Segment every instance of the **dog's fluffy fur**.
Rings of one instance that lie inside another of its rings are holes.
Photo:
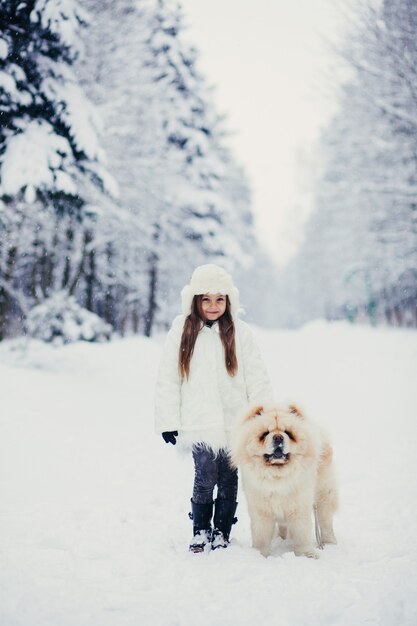
[[[317,514],[323,543],[336,543],[333,527],[333,515],[337,506],[337,492],[332,463],[332,448],[323,433],[294,405],[279,405],[265,408],[261,406],[252,409],[233,433],[231,449],[232,464],[241,468],[243,486],[247,501],[251,523],[252,543],[264,556],[268,556],[277,523],[280,536],[285,540],[288,534],[293,543],[295,554],[314,558],[318,557],[313,541],[313,506],[317,505]]]

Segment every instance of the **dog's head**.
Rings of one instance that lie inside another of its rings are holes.
[[[311,458],[316,458],[318,453],[317,443],[308,423],[301,410],[294,405],[279,405],[271,407],[254,407],[245,417],[234,433],[232,444],[232,458],[235,465],[242,465],[249,464],[263,470],[269,468],[275,472],[287,473],[291,464],[306,463]]]

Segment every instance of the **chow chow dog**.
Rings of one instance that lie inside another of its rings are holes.
[[[231,462],[241,469],[243,488],[246,496],[251,524],[252,545],[265,556],[269,555],[272,541],[278,528],[279,535],[284,539],[288,536],[293,543],[295,554],[318,559],[313,540],[313,510],[319,527],[316,531],[322,543],[336,543],[333,527],[333,515],[337,507],[337,491],[332,462],[332,447],[324,435],[295,405],[276,405],[268,407],[259,406],[252,409],[235,429],[232,435],[231,450]]]

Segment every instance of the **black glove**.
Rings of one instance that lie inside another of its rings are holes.
[[[171,443],[176,446],[176,438],[178,435],[178,431],[176,430],[174,431],[166,431],[162,433],[163,440],[167,443]]]

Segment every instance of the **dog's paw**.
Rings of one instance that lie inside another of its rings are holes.
[[[313,550],[305,553],[305,556],[309,558],[315,559],[319,559],[319,555],[317,551]]]
[[[266,558],[271,554],[270,546],[264,546],[252,544],[252,547],[256,550],[263,556]]]
[[[313,549],[308,549],[310,550],[300,551],[295,551],[295,555],[298,556],[304,556],[308,558],[317,559],[319,559],[319,555],[317,551]]]

